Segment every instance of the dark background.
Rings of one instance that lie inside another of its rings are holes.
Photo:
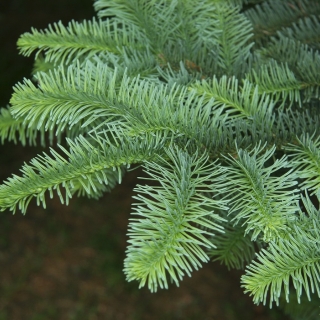
[[[138,289],[138,283],[127,283],[122,271],[126,245],[126,234],[133,188],[137,182],[137,170],[127,175],[122,185],[118,187],[98,201],[81,198],[72,200],[69,206],[62,206],[58,199],[48,200],[47,209],[31,204],[25,217],[18,212],[14,216],[8,211],[0,213],[0,320],[43,319],[139,319],[158,319],[267,320],[286,319],[278,310],[253,305],[250,297],[243,294],[240,284],[241,271],[229,271],[218,263],[208,263],[199,271],[194,271],[191,278],[185,278],[177,289],[173,284],[170,289],[151,294],[146,288]],[[16,41],[21,33],[30,31],[31,27],[44,28],[49,24],[61,20],[65,25],[72,19],[79,21],[91,18],[94,14],[91,0],[12,0],[0,3],[0,106],[5,108],[10,98],[13,85],[29,75],[32,67],[33,59],[19,56],[16,46]],[[17,173],[24,161],[28,161],[42,150],[38,147],[21,147],[10,142],[0,146],[0,180],[6,179],[12,172]]]

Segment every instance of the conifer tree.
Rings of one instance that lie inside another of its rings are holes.
[[[29,202],[34,199],[45,208],[45,195],[58,196],[65,205],[74,195],[98,198],[121,182],[127,170],[141,165],[148,178],[136,187],[128,229],[129,240],[124,265],[124,272],[128,281],[135,280],[152,291],[168,287],[170,282],[179,283],[185,275],[189,275],[211,259],[220,261],[229,268],[241,268],[245,270],[240,282],[244,290],[252,296],[254,302],[272,305],[285,301],[288,312],[292,311],[300,319],[317,319],[320,312],[320,114],[319,110],[320,64],[320,2],[310,0],[204,0],[96,0],[94,4],[98,16],[89,21],[52,24],[45,31],[33,29],[19,37],[18,46],[21,54],[28,56],[35,53],[33,77],[15,85],[9,108],[2,108],[0,119],[0,140],[32,145],[38,143],[51,145],[50,153],[40,154],[21,168],[21,175],[9,177],[0,187],[0,209],[26,213]],[[302,302],[298,313],[296,301]]]

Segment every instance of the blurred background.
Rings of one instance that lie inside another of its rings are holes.
[[[173,285],[170,289],[151,294],[146,288],[138,289],[138,283],[127,283],[122,271],[125,254],[127,226],[134,187],[141,172],[133,171],[126,176],[123,183],[98,201],[75,197],[68,206],[62,206],[58,199],[48,200],[47,209],[37,206],[32,202],[25,217],[19,211],[14,215],[8,211],[0,213],[0,320],[85,319],[113,319],[118,320],[133,319],[142,320],[152,319],[249,320],[267,320],[288,319],[279,310],[261,306],[255,306],[248,295],[245,295],[240,287],[240,278],[242,271],[229,271],[218,263],[211,262],[182,281],[179,289]],[[78,21],[91,18],[94,14],[92,0],[12,0],[0,2],[0,106],[5,107],[10,99],[13,85],[30,75],[33,59],[20,56],[16,47],[16,42],[20,34],[30,31],[31,27],[43,30],[48,24],[61,20],[65,25],[72,19]],[[1,182],[13,173],[19,173],[19,167],[43,150],[39,147],[21,147],[10,142],[0,146],[0,178]]]

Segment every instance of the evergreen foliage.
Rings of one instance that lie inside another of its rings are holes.
[[[21,168],[21,176],[13,175],[0,185],[0,209],[26,212],[29,202],[34,198],[45,207],[46,194],[58,196],[64,204],[75,194],[97,198],[120,183],[128,168],[141,165],[146,174],[146,184],[138,185],[128,230],[129,243],[123,269],[128,281],[139,280],[140,287],[147,284],[151,291],[168,287],[168,280],[178,285],[184,274],[188,275],[210,259],[218,260],[232,268],[245,268],[242,285],[256,303],[282,304],[283,299],[289,302],[286,310],[298,312],[291,299],[301,300],[301,314],[304,319],[316,319],[320,313],[313,306],[320,306],[320,114],[319,110],[320,86],[320,4],[311,0],[228,0],[160,0],[96,0],[94,4],[98,16],[91,21],[71,22],[66,26],[59,22],[42,31],[34,30],[19,37],[18,46],[22,55],[29,56],[35,52],[34,78],[15,85],[9,108],[2,108],[0,118],[0,135],[2,143],[6,140],[28,144],[58,144],[59,152],[51,146],[50,153],[39,155]]]

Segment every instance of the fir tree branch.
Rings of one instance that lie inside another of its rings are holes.
[[[310,136],[307,134],[302,134],[297,140],[296,144],[290,144],[284,147],[285,150],[291,152],[289,156],[291,161],[290,162],[296,173],[302,181],[299,185],[302,189],[305,189],[314,193],[320,193],[320,136],[315,136],[314,134]]]
[[[220,4],[216,9],[216,13],[214,17],[218,22],[217,26],[221,31],[217,38],[217,42],[219,46],[216,54],[216,58],[221,69],[220,74],[225,74],[228,76],[237,76],[243,73],[243,66],[245,61],[249,58],[250,50],[253,45],[252,39],[253,33],[252,26],[250,22],[243,14],[239,13],[239,8],[225,4]]]
[[[307,44],[311,48],[316,50],[320,50],[319,39],[320,29],[319,24],[320,26],[319,16],[315,15],[310,15],[312,16],[302,18],[290,28],[283,29],[280,33],[289,38],[297,40],[302,43]],[[320,12],[320,7],[318,10],[318,15]]]
[[[300,297],[304,291],[310,301],[310,293],[316,293],[320,298],[320,252],[319,248],[320,240],[320,224],[319,213],[312,204],[309,198],[303,198],[304,203],[309,217],[305,217],[303,213],[300,221],[296,220],[291,226],[291,231],[287,234],[286,239],[277,238],[277,241],[271,241],[267,250],[263,248],[257,256],[257,260],[247,267],[246,275],[242,276],[242,282],[246,292],[250,292],[255,303],[263,302],[265,305],[269,292],[270,308],[274,301],[279,305],[279,299],[283,288],[287,302],[289,298],[289,288],[291,281],[296,291],[298,302],[300,302]],[[309,220],[308,225],[314,227],[305,229],[306,220]]]
[[[43,52],[45,53],[45,61],[48,62],[67,64],[74,60],[78,59],[85,55],[87,59],[98,53],[106,51],[119,53],[119,47],[123,45],[135,43],[134,39],[135,35],[129,32],[125,32],[118,28],[117,24],[109,21],[105,22],[93,20],[91,21],[85,21],[81,23],[71,21],[66,28],[61,22],[50,25],[43,31],[38,31],[32,27],[32,33],[24,33],[19,39],[17,44],[20,49],[20,53],[28,57],[33,52],[37,50],[36,57]]]
[[[79,137],[75,142],[68,140],[70,152],[61,146],[62,151],[69,157],[66,159],[51,148],[51,156],[45,154],[32,159],[29,165],[25,164],[21,169],[22,177],[15,175],[7,180],[0,187],[0,208],[2,211],[7,208],[15,212],[17,206],[24,214],[30,201],[35,196],[38,206],[41,202],[45,208],[45,194],[47,190],[52,198],[54,189],[58,194],[61,202],[67,204],[73,193],[79,189],[79,183],[88,195],[98,191],[102,183],[112,186],[114,186],[117,180],[120,184],[123,171],[123,166],[129,166],[134,163],[139,163],[153,157],[155,152],[162,149],[168,138],[155,134],[151,135],[146,135],[138,140],[132,141],[129,137],[125,140],[119,138],[120,134],[118,130],[118,136],[113,132],[113,144],[106,134],[102,133],[94,138],[96,144],[91,144],[88,140],[83,137]],[[65,190],[65,195],[63,196],[60,189],[62,186]],[[95,184],[96,180],[99,183],[97,188]]]
[[[258,86],[258,92],[261,94],[265,93],[271,96],[271,98],[274,102],[281,101],[280,107],[285,106],[290,107],[293,103],[297,103],[301,106],[300,90],[304,89],[305,85],[298,80],[296,78],[293,72],[289,68],[287,64],[279,64],[274,60],[270,60],[267,64],[263,64],[258,66],[257,70],[253,69],[247,74],[246,78],[253,83]]]
[[[126,168],[133,164],[142,163],[151,181],[158,186],[138,186],[133,218],[129,226],[129,244],[124,269],[128,280],[137,280],[154,291],[159,287],[167,287],[169,279],[178,285],[183,276],[198,268],[209,259],[208,254],[232,267],[241,267],[252,259],[255,240],[268,242],[249,267],[242,281],[246,291],[252,294],[255,302],[278,301],[282,291],[287,300],[292,283],[299,299],[304,292],[309,299],[314,291],[319,297],[320,289],[319,243],[320,239],[320,213],[316,211],[309,198],[302,197],[302,206],[297,184],[316,201],[320,199],[320,117],[319,113],[320,57],[316,32],[319,24],[320,5],[314,0],[219,0],[215,1],[97,0],[95,6],[101,21],[72,22],[66,27],[59,22],[45,30],[24,34],[18,41],[21,53],[28,55],[36,51],[36,58],[43,54],[44,60],[38,60],[36,68],[43,70],[35,74],[36,83],[26,80],[15,87],[10,108],[0,111],[0,139],[34,143],[40,134],[42,144],[48,131],[51,144],[54,137],[67,136],[68,148],[60,146],[61,154],[51,149],[51,154],[40,155],[22,167],[22,176],[12,176],[0,186],[0,210],[20,208],[24,214],[32,197],[45,206],[46,194],[53,195],[56,191],[61,201],[66,203],[75,193],[97,198],[121,181]]]
[[[111,103],[114,89],[117,78],[117,73],[110,71],[107,66],[99,64],[95,65],[87,61],[85,69],[81,69],[78,65],[72,65],[68,67],[67,71],[62,67],[55,69],[47,74],[43,73],[37,73],[36,78],[39,86],[35,86],[30,80],[25,80],[23,84],[19,83],[14,88],[15,92],[10,101],[12,105],[10,110],[14,117],[28,122],[30,126],[34,126],[38,129],[48,130],[59,135],[66,127],[70,130],[74,125],[93,122],[96,116],[109,116],[110,121],[115,117],[114,108]],[[93,119],[87,119],[93,116]]]
[[[282,0],[269,0],[257,5],[250,9],[245,11],[245,14],[252,23],[254,28],[254,41],[260,45],[267,40],[267,38],[275,35],[285,27],[289,28],[301,18],[308,14],[320,14],[320,6],[318,2],[314,1],[311,7],[309,4],[309,0],[293,0],[289,2]]]
[[[320,77],[318,71],[320,67],[320,55],[318,51],[314,51],[306,45],[304,45],[292,39],[286,37],[280,34],[279,39],[273,38],[271,42],[264,48],[259,51],[262,57],[275,59],[280,62],[286,63],[297,79],[300,83],[301,87],[304,88],[303,93],[305,102],[309,102],[313,98],[319,98]]]
[[[204,101],[209,101],[213,99],[212,103],[214,112],[221,108],[228,115],[227,120],[232,120],[239,118],[244,118],[250,120],[254,119],[262,124],[269,125],[272,123],[272,113],[274,105],[270,98],[263,93],[259,95],[259,87],[254,85],[247,80],[244,80],[242,86],[240,86],[238,81],[235,77],[227,78],[226,76],[222,76],[219,80],[215,77],[210,82],[202,80],[191,87],[196,91],[198,95],[202,95],[205,97]]]
[[[27,140],[30,145],[36,145],[36,139],[38,135],[38,131],[33,127],[29,127],[23,123],[23,119],[16,119],[12,117],[11,113],[9,108],[1,108],[0,112],[0,131],[1,143],[4,143],[5,140],[12,141],[17,144],[17,134],[20,142],[24,145],[26,144]],[[44,145],[44,130],[40,131],[41,137],[41,144]]]
[[[153,49],[156,53],[168,39],[171,33],[177,28],[176,21],[173,16],[174,16],[175,7],[177,6],[177,1],[158,1],[152,0],[147,2],[139,0],[133,0],[129,2],[122,0],[117,0],[112,2],[104,0],[97,0],[94,5],[96,11],[98,11],[98,16],[101,18],[111,18],[118,24],[127,23],[131,29],[140,34],[142,42]]]
[[[191,269],[198,269],[202,263],[208,261],[208,257],[201,247],[211,248],[213,244],[205,237],[211,235],[216,231],[220,232],[224,231],[219,224],[224,219],[213,213],[214,208],[225,208],[224,201],[216,201],[201,194],[207,190],[218,193],[222,191],[214,182],[223,172],[217,164],[208,164],[208,156],[204,154],[200,156],[196,153],[192,156],[176,148],[169,148],[167,152],[168,161],[160,158],[155,162],[146,162],[144,166],[149,180],[159,181],[160,186],[143,186],[139,185],[136,189],[138,195],[134,197],[140,202],[134,204],[134,215],[143,218],[133,218],[129,224],[129,244],[124,270],[127,276],[128,281],[135,280],[140,281],[140,288],[147,283],[150,291],[156,291],[158,286],[168,288],[168,277],[178,285],[184,274],[190,275]],[[205,227],[204,231],[200,226]]]
[[[244,223],[246,226],[246,233],[252,232],[252,240],[256,240],[261,232],[264,241],[269,241],[277,239],[288,230],[287,224],[294,219],[294,216],[298,209],[298,199],[297,190],[291,188],[296,185],[295,176],[291,170],[282,175],[276,177],[272,175],[275,171],[288,167],[289,163],[285,157],[278,159],[269,167],[265,167],[265,163],[271,158],[275,151],[275,146],[268,150],[264,150],[264,154],[259,155],[264,148],[258,145],[250,153],[240,149],[235,157],[229,156],[226,160],[231,165],[226,168],[228,173],[225,179],[225,184],[228,189],[226,197],[231,205],[230,213],[236,212],[236,216],[232,219],[237,223],[244,219]]]
[[[207,253],[214,261],[219,261],[224,264],[229,268],[243,269],[244,264],[251,262],[254,256],[255,250],[254,244],[251,240],[250,234],[245,234],[246,228],[243,226],[235,225],[237,226],[232,226],[230,221],[227,223],[221,223],[224,228],[224,233],[216,234],[211,240],[215,248],[209,250]]]

